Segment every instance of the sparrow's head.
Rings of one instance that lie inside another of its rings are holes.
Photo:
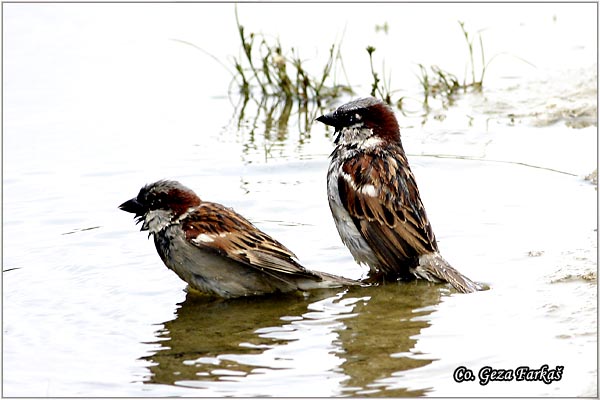
[[[333,112],[320,116],[316,120],[335,128],[335,143],[347,144],[361,142],[373,136],[382,140],[396,142],[400,140],[400,135],[399,126],[394,113],[390,106],[382,101],[371,97],[367,97],[352,101],[341,106]]]
[[[200,198],[190,189],[175,181],[161,180],[154,183],[142,187],[137,196],[125,202],[119,206],[120,209],[127,212],[134,213],[137,219],[136,224],[144,220],[143,230],[154,230],[151,221],[159,221],[161,226],[164,221],[179,217],[192,207],[198,206],[201,202]]]

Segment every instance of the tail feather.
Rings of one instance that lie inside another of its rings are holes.
[[[319,279],[306,279],[298,280],[297,283],[298,287],[302,290],[305,290],[321,288],[332,288],[346,286],[367,286],[367,285],[359,281],[323,272],[317,271],[311,271]]]
[[[464,293],[469,293],[477,291],[486,290],[486,286],[480,283],[476,283],[465,276],[455,269],[438,253],[432,253],[419,256],[419,265],[414,269],[413,273],[419,277],[434,282],[448,282],[458,291]]]

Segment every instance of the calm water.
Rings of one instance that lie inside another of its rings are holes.
[[[187,296],[184,283],[162,265],[151,242],[117,206],[137,193],[141,185],[162,178],[177,178],[204,198],[231,206],[292,249],[307,267],[356,278],[363,274],[339,240],[326,202],[325,176],[332,144],[324,125],[305,126],[294,114],[287,125],[269,129],[265,116],[250,104],[242,119],[226,93],[231,76],[209,56],[176,40],[192,42],[225,62],[239,51],[232,4],[3,4],[3,396],[11,396],[581,396],[597,396],[597,188],[583,178],[597,168],[597,4],[561,5],[380,4],[376,5],[250,4],[237,8],[247,30],[278,36],[285,47],[294,46],[320,69],[331,43],[343,37],[342,53],[348,78],[360,96],[371,90],[366,45],[376,46],[375,63],[393,72],[392,86],[404,89],[410,114],[399,116],[404,142],[443,255],[466,275],[489,284],[492,290],[468,295],[452,294],[446,287],[422,282],[363,289],[318,291],[312,293],[226,301]],[[428,117],[419,116],[417,63],[440,65],[462,77],[468,55],[457,21],[464,21],[471,32],[482,31],[487,60],[498,54],[487,70],[484,93],[464,96],[447,110],[435,105]],[[498,369],[537,368],[565,366],[560,382],[454,382],[453,372],[462,365],[477,373],[484,365]],[[374,30],[387,21],[389,33]]]

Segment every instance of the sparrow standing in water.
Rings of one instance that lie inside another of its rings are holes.
[[[143,187],[137,196],[118,206],[124,211],[134,213],[138,223],[143,222],[141,230],[153,235],[156,248],[164,264],[193,288],[201,292],[226,298],[301,290],[335,287],[346,285],[360,285],[357,281],[320,272],[307,270],[296,261],[296,256],[288,249],[231,209],[216,203],[202,201],[194,192],[176,181],[161,180]]]
[[[371,283],[419,278],[435,282],[449,282],[457,291],[466,293],[482,290],[483,286],[472,281],[452,267],[439,253],[437,243],[419,194],[418,188],[401,143],[399,125],[392,109],[381,101],[374,98],[362,98],[343,105],[333,112],[320,116],[317,120],[335,128],[335,148],[332,154],[327,178],[329,203],[339,234],[357,262],[367,264],[371,270],[367,281]]]

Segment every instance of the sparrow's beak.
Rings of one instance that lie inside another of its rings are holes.
[[[334,112],[330,112],[332,113],[325,114],[315,119],[318,121],[330,126],[332,126],[335,128],[334,139],[334,144],[336,144],[337,145],[340,139],[340,135],[341,131],[336,125],[338,121],[336,117],[334,116]]]
[[[119,208],[124,211],[138,215],[142,215],[144,212],[142,205],[137,201],[137,198],[133,198],[129,200],[120,205]]]
[[[336,120],[333,114],[333,112],[331,113],[325,114],[315,119],[318,121],[330,126],[334,126],[335,127]]]

